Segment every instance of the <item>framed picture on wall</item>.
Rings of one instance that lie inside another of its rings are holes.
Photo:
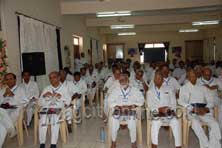
[[[128,55],[130,55],[130,57],[134,57],[137,53],[137,49],[135,48],[128,48]]]

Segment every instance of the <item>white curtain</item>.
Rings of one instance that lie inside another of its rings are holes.
[[[42,22],[29,18],[25,17],[21,15],[20,17],[19,15],[20,21],[20,41],[21,55],[23,54],[21,53],[40,52],[44,52],[45,58],[46,75],[42,76],[37,76],[37,82],[41,90],[42,89],[49,84],[48,77],[48,73],[55,70],[59,70],[58,61],[57,44],[56,27],[42,23]],[[38,66],[40,65],[35,65]]]

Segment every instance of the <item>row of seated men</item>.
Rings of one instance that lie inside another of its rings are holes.
[[[74,73],[74,78],[66,69],[59,72],[50,72],[49,77],[50,85],[43,90],[40,95],[37,84],[30,80],[30,72],[23,72],[23,82],[20,86],[16,84],[16,76],[11,73],[5,75],[5,80],[6,86],[0,93],[1,115],[6,118],[0,120],[0,127],[2,132],[0,134],[0,146],[2,145],[8,132],[14,131],[13,126],[17,120],[20,108],[26,107],[27,117],[27,126],[31,121],[36,103],[44,109],[51,109],[57,110],[65,108],[66,119],[69,126],[71,124],[73,115],[71,114],[74,107],[78,113],[81,106],[81,97],[86,94],[88,98],[94,98],[96,89],[101,83],[105,83],[103,89],[106,93],[104,104],[104,112],[107,117],[110,107],[114,109],[113,115],[111,119],[113,123],[112,130],[112,147],[116,147],[116,143],[117,133],[120,126],[120,120],[127,120],[128,126],[130,133],[132,147],[136,148],[136,123],[135,118],[125,118],[125,114],[121,114],[121,118],[116,118],[116,110],[120,110],[120,113],[127,109],[132,110],[135,108],[143,106],[145,102],[152,112],[157,111],[161,117],[159,120],[153,120],[151,132],[152,147],[157,147],[158,143],[158,134],[161,124],[168,119],[169,126],[171,126],[175,140],[175,147],[182,147],[181,138],[181,128],[180,124],[176,118],[170,119],[166,118],[169,112],[175,112],[177,103],[187,108],[190,114],[189,119],[192,123],[192,127],[199,140],[201,148],[219,148],[221,136],[219,126],[213,117],[212,112],[212,108],[216,105],[221,105],[220,100],[216,90],[221,89],[222,82],[220,78],[218,79],[212,77],[211,69],[207,68],[203,68],[200,73],[198,68],[194,69],[190,69],[182,74],[178,75],[179,76],[186,74],[186,76],[182,86],[178,83],[179,77],[170,77],[168,65],[157,66],[150,75],[150,82],[147,78],[139,63],[135,61],[130,72],[130,63],[125,63],[120,66],[115,64],[112,67],[112,73],[104,68],[101,63],[95,70],[91,64],[87,67],[81,68],[80,72]],[[40,115],[39,136],[40,147],[44,148],[45,146],[47,127],[46,125],[51,124],[51,147],[55,148],[58,140],[60,114],[44,114],[44,110]],[[209,127],[209,139],[205,134],[201,126],[201,121],[206,122]],[[198,107],[194,104],[205,105],[204,107]],[[72,102],[77,101],[73,107]],[[183,69],[180,67],[173,70],[179,69]]]

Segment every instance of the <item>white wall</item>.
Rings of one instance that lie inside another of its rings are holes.
[[[124,43],[125,45],[125,58],[129,58],[128,54],[127,52],[128,48],[137,48],[138,50],[138,43],[151,42],[151,43],[160,42],[170,42],[169,53],[170,60],[172,60],[172,47],[179,46],[183,47],[182,48],[182,59],[185,59],[185,42],[183,41],[190,40],[200,40],[204,38],[203,33],[204,32],[192,33],[187,33],[169,32],[145,32],[143,33],[137,33],[137,35],[135,36],[123,36],[111,35],[107,36],[107,43]],[[130,58],[134,61],[137,60],[139,61],[139,51],[138,53],[134,58]]]
[[[73,52],[74,54],[73,45],[73,35],[75,35],[79,36],[83,38],[83,51],[85,54],[87,58],[88,56],[88,49],[90,49],[90,38],[92,38],[100,41],[101,44],[105,43],[105,36],[101,35],[98,30],[97,28],[87,28],[86,23],[85,17],[84,16],[76,15],[64,15],[62,18],[63,25],[62,34],[62,43],[63,41],[62,49],[64,53],[64,46],[69,46],[69,48],[71,53],[70,57],[71,59],[71,67],[72,71],[74,67],[74,63]],[[102,47],[101,45],[99,50],[100,52],[102,51],[101,47]],[[63,63],[65,63],[64,60]],[[63,59],[65,60],[64,57]],[[68,65],[63,65],[66,66]]]
[[[19,80],[21,78],[20,61],[20,57],[18,31],[18,27],[17,18],[15,12],[17,11],[33,17],[56,25],[59,26],[62,24],[60,10],[60,0],[2,0],[3,10],[2,10],[4,18],[3,23],[4,38],[7,40],[7,51],[9,67],[10,71],[15,73],[17,75]]]

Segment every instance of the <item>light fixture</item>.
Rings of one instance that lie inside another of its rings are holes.
[[[100,12],[96,13],[96,16],[99,17],[108,17],[123,16],[130,16],[131,15],[131,11],[115,11],[111,12]]]
[[[123,36],[136,35],[136,33],[134,32],[124,32],[122,33],[118,33],[118,36]]]
[[[182,33],[194,32],[198,32],[200,30],[196,29],[180,29],[179,32]]]
[[[210,21],[200,21],[192,22],[192,25],[196,26],[203,25],[215,25],[220,23],[220,21],[218,20],[214,20]]]
[[[131,24],[127,24],[129,25],[111,25],[110,28],[113,29],[130,29],[135,28],[135,25]]]

